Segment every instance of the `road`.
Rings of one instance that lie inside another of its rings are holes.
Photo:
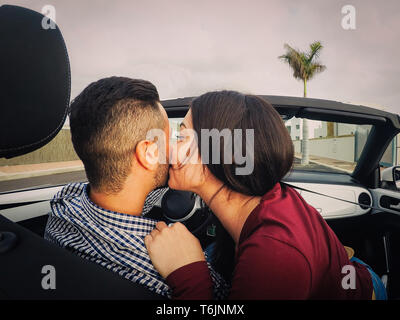
[[[66,184],[70,182],[74,182],[87,181],[86,175],[83,169],[82,171],[78,171],[63,173],[54,174],[50,175],[39,176],[14,180],[4,181],[0,181],[0,192],[4,192],[12,190],[17,190],[34,188],[51,186],[62,185]]]
[[[339,170],[336,170],[332,168],[318,164],[313,163],[311,162],[307,165],[301,165],[301,159],[295,157],[293,169],[305,170],[314,171],[319,171],[331,173],[339,173],[343,174],[343,171]]]

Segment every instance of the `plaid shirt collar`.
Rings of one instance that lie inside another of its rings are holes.
[[[81,183],[72,183],[57,193],[51,202],[52,214],[70,223],[82,231],[81,235],[90,234],[94,235],[103,241],[115,245],[120,248],[134,248],[148,255],[144,242],[144,237],[150,233],[155,227],[158,221],[144,216],[136,216],[117,212],[104,209],[92,202],[89,196],[89,184]],[[163,188],[154,190],[147,196],[143,210],[144,213],[149,212],[162,196],[167,189]]]
[[[90,199],[89,194],[90,185],[86,184],[83,188],[83,191],[81,195],[81,204],[88,217],[96,224],[108,228],[122,230],[127,232],[131,232],[135,235],[143,238],[151,232],[155,228],[157,221],[153,219],[143,216],[138,216],[107,210],[97,205]],[[142,214],[144,214],[151,210],[155,203],[165,190],[154,190],[146,199],[146,205]]]

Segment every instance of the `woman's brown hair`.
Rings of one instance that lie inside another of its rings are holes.
[[[232,91],[219,91],[204,94],[192,101],[191,107],[193,127],[197,134],[200,154],[209,154],[212,159],[212,144],[218,142],[212,139],[208,141],[209,149],[208,153],[203,153],[201,149],[202,129],[216,129],[220,131],[228,129],[233,133],[236,128],[242,131],[242,139],[243,153],[253,150],[246,150],[246,129],[254,129],[254,151],[252,157],[254,168],[250,174],[240,175],[236,174],[236,168],[241,165],[224,163],[224,149],[220,147],[220,158],[222,163],[214,164],[209,162],[207,166],[211,173],[221,181],[230,189],[250,196],[262,196],[286,175],[292,166],[294,157],[294,150],[291,138],[278,112],[266,100],[254,95],[247,95]],[[232,148],[238,148],[235,144]]]
[[[218,91],[204,94],[193,100],[190,107],[191,108],[193,127],[197,134],[200,155],[208,154],[212,160],[213,143],[222,143],[209,138],[208,144],[209,148],[208,152],[202,152],[201,129],[216,129],[220,132],[225,129],[229,129],[232,134],[236,128],[242,130],[242,154],[251,151],[254,168],[250,174],[244,175],[236,174],[237,163],[224,163],[224,148],[220,148],[220,155],[221,162],[216,164],[206,159],[202,159],[212,174],[225,184],[223,185],[233,191],[252,196],[261,196],[266,193],[287,174],[293,165],[294,155],[294,147],[290,136],[278,112],[263,98],[253,95],[247,95],[234,91]],[[235,245],[232,239],[219,223],[217,227],[217,238],[215,250],[212,258],[216,269],[229,281],[233,270],[234,262],[234,251]],[[246,149],[246,129],[254,129],[254,151]],[[232,154],[238,146],[234,145],[232,150]]]

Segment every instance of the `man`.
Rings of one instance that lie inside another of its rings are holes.
[[[75,151],[83,162],[89,183],[74,183],[66,186],[56,194],[51,203],[52,210],[46,227],[45,238],[83,257],[111,270],[132,281],[145,285],[151,290],[165,296],[170,296],[170,290],[152,264],[144,243],[144,237],[154,229],[157,221],[144,216],[162,196],[167,188],[158,188],[166,185],[168,174],[169,136],[169,123],[167,115],[159,100],[159,96],[156,87],[148,81],[117,77],[110,77],[92,83],[72,102],[70,110],[70,123],[72,140]],[[148,132],[153,129],[162,130],[166,138],[164,144],[147,138]],[[219,276],[214,274],[216,293],[222,282]]]

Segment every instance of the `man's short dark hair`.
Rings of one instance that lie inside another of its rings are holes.
[[[73,145],[76,152],[84,164],[86,173],[91,186],[97,191],[109,193],[116,193],[121,190],[130,170],[133,156],[137,143],[145,139],[148,130],[155,128],[165,128],[159,105],[159,95],[155,86],[148,81],[121,77],[109,77],[90,84],[87,88],[72,101],[70,108],[70,125]]]

